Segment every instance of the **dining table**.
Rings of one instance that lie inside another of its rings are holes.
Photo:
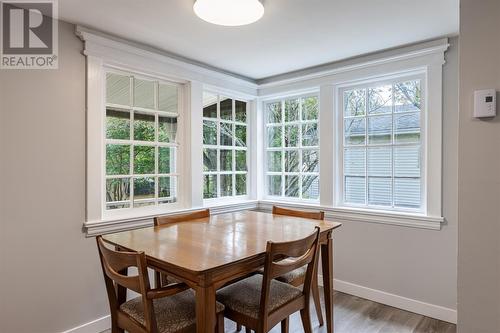
[[[254,273],[264,266],[267,241],[280,242],[290,241],[303,238],[313,233],[316,226],[320,227],[320,247],[322,275],[325,299],[327,332],[333,333],[333,246],[332,233],[342,224],[326,220],[317,220],[273,214],[256,211],[240,211],[213,215],[209,217],[158,226],[149,227],[104,235],[104,240],[120,249],[131,251],[140,251],[145,253],[148,266],[185,283],[195,291],[196,305],[196,333],[213,333],[216,325],[216,291],[226,285]]]

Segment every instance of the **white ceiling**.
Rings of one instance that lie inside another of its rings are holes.
[[[440,37],[458,34],[459,0],[265,0],[265,14],[261,20],[251,25],[239,27],[225,27],[209,24],[196,17],[192,9],[193,0],[61,0],[59,4],[59,16],[63,20],[82,25],[173,53],[215,67],[253,79],[259,79],[380,50]]]

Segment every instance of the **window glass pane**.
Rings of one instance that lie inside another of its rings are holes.
[[[281,158],[282,156],[282,152],[280,151],[268,151],[267,153],[267,157],[268,171],[273,172],[281,172],[282,170],[282,162]]]
[[[282,179],[281,175],[272,175],[268,176],[268,194],[274,196],[281,196],[282,192]]]
[[[158,110],[174,113],[178,113],[178,97],[177,86],[173,85],[165,84],[159,84],[158,89]]]
[[[392,142],[392,116],[391,115],[387,116],[376,116],[368,118],[368,135],[370,144],[384,144]]]
[[[217,150],[215,149],[205,149],[207,148],[203,149],[203,155],[204,171],[217,171]]]
[[[153,177],[141,177],[139,178],[135,178],[134,181],[134,201],[139,199],[154,198],[155,196],[155,178]]]
[[[175,148],[169,147],[159,147],[158,150],[159,150],[158,171],[161,174],[175,173],[176,172],[175,167],[176,163],[175,158]]]
[[[318,119],[319,109],[318,97],[316,96],[313,96],[304,98],[301,99],[302,103],[302,120],[316,120]]]
[[[370,147],[367,152],[368,156],[368,169],[367,171],[369,176],[392,176],[392,147]]]
[[[344,174],[352,176],[365,176],[365,167],[366,163],[365,148],[345,148],[344,151]]]
[[[224,120],[233,120],[232,104],[233,100],[223,97],[221,97],[220,106],[220,118]]]
[[[236,174],[235,179],[236,177],[236,195],[246,195],[247,193],[246,174]]]
[[[309,123],[307,124],[303,124],[302,127],[302,145],[305,146],[318,146],[319,141],[318,128],[317,123]]]
[[[151,114],[134,113],[134,139],[140,141],[155,141],[155,116]]]
[[[170,200],[160,200],[161,203],[169,203],[176,202],[176,177],[159,177],[158,180],[159,185],[158,186],[158,194],[159,198],[170,198]]]
[[[107,109],[106,112],[106,138],[113,139],[130,140],[130,112],[126,111],[121,111],[117,110]]]
[[[299,197],[299,176],[294,176],[286,175],[285,178],[285,196],[290,197]]]
[[[396,177],[420,177],[420,146],[406,146],[402,147],[394,147],[394,173]]]
[[[287,122],[291,122],[299,120],[299,99],[290,99],[285,101],[285,121]]]
[[[232,150],[220,150],[220,171],[233,171],[232,164]]]
[[[315,175],[314,176],[310,175],[312,176],[303,176],[302,179],[302,197],[305,199],[318,199],[319,197],[319,176]]]
[[[126,175],[130,174],[130,145],[124,145],[106,144],[106,175]]]
[[[212,118],[217,118],[217,95],[205,92],[203,94],[203,117]]]
[[[123,201],[129,200],[130,196],[130,178],[116,178],[114,179],[106,179],[106,202]]]
[[[236,100],[235,103],[235,113],[236,121],[246,123],[246,117],[247,117],[246,113],[247,113],[246,109],[247,103],[245,102]]]
[[[221,185],[220,192],[221,197],[230,196],[234,195],[233,194],[232,183],[233,175],[229,174],[229,175],[226,174],[222,175],[221,173],[220,178]]]
[[[285,151],[285,172],[299,172],[299,151],[295,150],[291,151]]]
[[[177,118],[175,117],[167,117],[159,116],[158,141],[162,142],[173,143],[177,142]]]
[[[204,120],[203,123],[203,144],[208,145],[217,145],[217,123],[214,121],[210,121]]]
[[[233,135],[232,128],[232,124],[226,123],[222,123],[221,121],[220,126],[220,145],[225,146],[232,146],[233,144],[232,139]]]
[[[130,106],[130,77],[111,73],[106,73],[106,102],[112,104],[117,104],[126,106]]]
[[[420,188],[421,184],[421,180],[418,178],[394,178],[394,202],[395,206],[399,207],[408,208],[420,208],[421,198],[421,190]]]
[[[155,202],[152,200],[148,200],[146,201],[134,201],[134,208],[149,206],[155,205]]]
[[[297,125],[286,125],[285,128],[285,138],[284,136],[285,143],[285,147],[298,147],[299,139],[299,126]]]
[[[382,86],[368,89],[369,101],[369,107],[368,114],[375,114],[392,113],[392,85],[386,85]]]
[[[363,118],[357,118],[353,119],[346,119],[344,122],[345,144],[348,145],[354,145],[365,144],[365,138],[366,120]]]
[[[319,159],[318,157],[319,155],[317,150],[303,150],[302,153],[302,172],[319,172]]]
[[[121,203],[107,204],[106,207],[107,210],[122,209],[131,207],[129,202],[124,202],[126,203]]]
[[[204,196],[202,196],[206,199],[212,198],[216,198],[217,196],[217,175],[204,175]]]
[[[247,165],[246,156],[247,154],[246,150],[236,150],[235,153],[236,171],[247,171]]]
[[[394,112],[420,111],[421,107],[421,95],[420,80],[415,80],[411,81],[403,82],[395,84],[394,99],[395,108]]]
[[[420,141],[420,113],[408,113],[406,114],[399,114],[395,115],[394,123],[395,139],[396,143],[415,143]]]
[[[155,105],[154,100],[154,87],[155,83],[152,81],[138,79],[134,79],[134,106],[151,109],[154,109]]]
[[[155,173],[155,147],[151,146],[134,146],[134,174],[151,174]]]
[[[366,89],[359,89],[357,90],[350,90],[344,92],[344,116],[346,117],[357,116],[361,116],[366,114],[365,110],[366,110]]]
[[[235,141],[235,145],[238,146],[245,147],[246,145],[246,138],[247,126],[241,125],[235,125],[235,135],[236,133]]]
[[[268,128],[267,126],[268,138],[268,147],[281,147],[282,145],[282,127],[280,126],[269,126]]]
[[[270,123],[281,123],[282,119],[282,109],[281,102],[273,102],[275,103],[270,103],[266,105],[267,107],[267,122]]]
[[[345,202],[349,203],[360,204],[365,204],[365,187],[366,189],[365,181],[365,177],[358,177],[346,176],[344,183],[344,190]]]
[[[368,177],[368,204],[373,205],[392,206],[392,181],[391,177]]]

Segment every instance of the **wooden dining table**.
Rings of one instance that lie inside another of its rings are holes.
[[[216,291],[230,282],[246,276],[260,269],[264,264],[267,241],[281,242],[301,239],[311,234],[316,226],[320,227],[321,259],[326,312],[327,332],[333,332],[333,253],[332,232],[342,224],[329,221],[323,221],[279,215],[254,211],[241,211],[182,222],[121,232],[102,236],[104,240],[124,250],[145,252],[148,266],[184,282],[194,290],[196,295],[196,333],[214,333],[216,321],[215,311]]]

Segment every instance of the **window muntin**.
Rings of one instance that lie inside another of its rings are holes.
[[[384,210],[407,210],[420,211],[423,207],[423,183],[422,170],[423,160],[421,135],[423,110],[422,95],[422,82],[418,77],[409,79],[400,79],[387,83],[374,84],[342,89],[340,97],[342,102],[342,130],[343,138],[341,155],[343,159],[342,164],[343,173],[341,176],[343,204],[351,206],[371,207]]]
[[[179,88],[176,84],[162,81],[139,78],[133,75],[111,72],[106,72],[105,159],[105,210],[127,209],[173,203],[177,202],[177,191],[178,175],[177,168],[178,140]]]
[[[203,93],[203,174],[204,182],[203,199],[211,199],[225,197],[239,197],[248,195],[248,162],[247,135],[248,131],[247,116],[247,102],[207,92]]]
[[[298,199],[319,200],[319,135],[318,131],[319,105],[319,99],[317,95],[304,95],[265,103],[266,139],[266,192],[268,196],[279,197],[287,199]]]

